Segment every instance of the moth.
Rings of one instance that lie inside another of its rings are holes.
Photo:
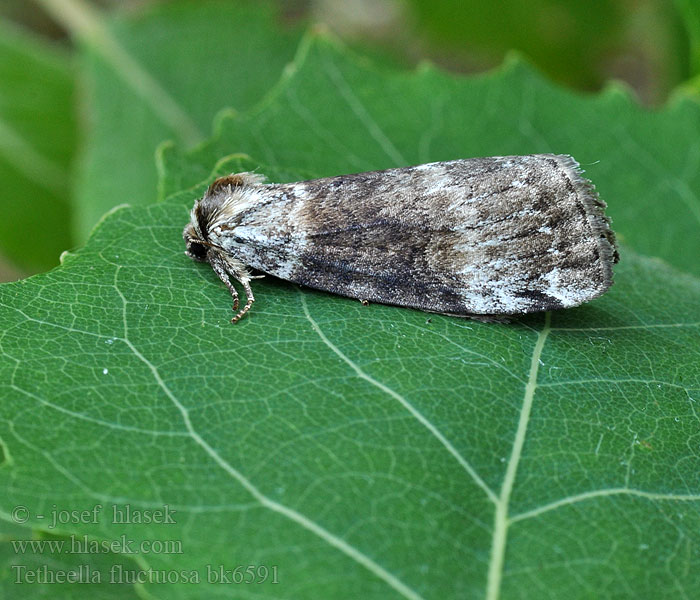
[[[208,262],[233,296],[234,323],[248,312],[254,301],[250,269],[313,288],[369,302],[391,304],[432,312],[486,319],[576,306],[602,295],[613,283],[613,264],[618,261],[615,237],[604,211],[606,206],[571,155],[540,154],[466,159],[295,182],[266,184],[262,175],[245,172],[217,178],[191,210],[190,220],[183,232],[187,255],[196,261]],[[230,278],[241,284],[247,298],[239,310],[239,295]]]

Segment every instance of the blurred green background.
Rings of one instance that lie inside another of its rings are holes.
[[[272,87],[292,55],[302,31],[309,24],[323,22],[352,47],[380,63],[408,69],[427,59],[455,73],[474,73],[497,67],[508,53],[517,51],[554,81],[585,93],[596,92],[610,79],[621,80],[634,90],[641,103],[653,109],[666,103],[676,89],[694,95],[699,68],[698,43],[687,24],[700,19],[695,0],[504,0],[496,2],[469,0],[283,0],[264,2],[230,2],[275,16],[280,32],[276,50],[264,64],[260,86]],[[94,199],[101,189],[97,185],[111,155],[99,122],[100,87],[95,82],[97,70],[90,46],[97,20],[128,34],[130,24],[161,5],[196,5],[210,20],[222,1],[169,2],[149,0],[82,2],[75,0],[4,0],[0,7],[0,160],[0,280],[12,280],[56,266],[61,250],[79,247],[105,207]],[[115,193],[106,208],[123,200],[131,202],[156,200],[155,161],[148,167],[154,175],[139,181],[140,189],[129,190],[129,155],[114,158],[124,170],[124,191],[117,190],[118,182],[107,187]],[[228,101],[212,97],[212,106],[199,117],[209,123],[218,110],[228,106],[245,111],[264,95],[257,88]],[[157,128],[144,134],[145,157],[154,156],[158,142],[171,137],[187,144],[197,141],[197,136],[178,135]],[[198,39],[202,55],[222,50],[221,39],[215,35]],[[143,43],[130,51],[148,53],[148,46]],[[128,103],[119,108],[126,114],[131,109]]]

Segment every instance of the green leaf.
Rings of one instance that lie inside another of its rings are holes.
[[[688,77],[688,41],[673,2],[651,2],[633,7],[615,0],[545,0],[486,2],[479,0],[406,0],[407,7],[413,14],[414,29],[423,42],[422,50],[450,65],[460,65],[473,72],[500,64],[509,51],[518,50],[554,80],[584,90],[598,89],[611,77],[629,81],[647,104],[658,104],[665,100],[674,87]],[[695,0],[677,0],[678,4],[696,4]]]
[[[650,116],[616,93],[585,101],[566,94],[573,108],[565,129],[543,128],[547,100],[553,121],[562,110],[556,92],[523,67],[477,79],[453,79],[427,69],[416,75],[394,75],[360,66],[321,39],[305,51],[295,73],[257,114],[223,125],[241,138],[240,149],[252,146],[250,130],[257,125],[264,164],[229,151],[213,156],[218,140],[189,156],[164,151],[163,190],[182,189],[160,204],[115,210],[98,225],[88,243],[51,272],[0,288],[0,435],[5,461],[0,470],[0,513],[9,521],[16,505],[29,507],[28,527],[46,530],[51,508],[81,511],[102,504],[100,519],[62,524],[59,533],[108,540],[182,542],[182,553],[126,554],[113,563],[186,574],[251,565],[276,567],[279,583],[240,585],[144,584],[141,593],[170,598],[254,595],[259,598],[542,598],[693,597],[700,587],[698,458],[700,441],[696,403],[700,394],[700,280],[624,247],[611,292],[578,309],[521,318],[508,325],[482,323],[341,298],[269,278],[254,282],[257,301],[251,314],[232,327],[229,294],[209,268],[185,258],[180,235],[192,203],[216,173],[257,169],[274,180],[392,164],[396,152],[407,161],[441,158],[456,147],[470,122],[482,146],[524,151],[529,135],[508,130],[513,117],[505,110],[501,127],[489,113],[512,105],[525,132],[550,150],[578,143],[589,102],[610,122],[623,123],[627,142],[617,148],[617,161],[632,165],[637,146],[646,147]],[[113,523],[112,510],[129,504],[133,510],[175,510],[174,524]],[[627,186],[613,207],[635,205],[637,188]],[[676,136],[679,126],[666,117],[650,131]],[[669,157],[659,165],[658,178],[672,182],[675,164]],[[8,593],[31,595],[34,587],[3,584]],[[436,109],[426,118],[421,98],[432,98]],[[519,108],[523,88],[532,94],[524,112]],[[324,93],[325,109],[313,100]],[[304,65],[324,67],[312,73]]]
[[[87,37],[83,56],[85,83],[88,92],[86,146],[79,176],[76,204],[76,234],[84,239],[102,214],[120,203],[141,204],[154,201],[157,176],[153,158],[157,144],[169,138],[190,143],[204,138],[210,130],[212,119],[223,108],[247,109],[277,81],[285,64],[292,58],[300,34],[275,27],[277,16],[268,3],[214,1],[199,3],[181,2],[154,5],[136,16],[114,17],[107,25],[106,34],[97,36],[93,30],[75,35]],[[95,23],[92,28],[101,31],[104,24]]]
[[[528,2],[509,1],[496,3],[473,0],[443,0],[437,3],[426,0],[408,0],[408,5],[416,15],[417,22],[434,44],[449,47],[453,53],[469,53],[472,62],[478,60],[496,63],[511,49],[517,49],[530,57],[543,69],[558,80],[573,85],[590,88],[601,85],[601,65],[610,60],[610,49],[623,43],[625,26],[630,27],[628,9],[615,0],[595,0],[583,3],[576,0],[532,0]],[[657,30],[663,30],[663,23],[657,23]]]
[[[692,0],[675,0],[676,7],[682,18],[685,25],[690,43],[690,64],[692,73],[696,78],[700,77],[700,8],[697,3]]]
[[[684,98],[655,113],[640,108],[620,86],[610,86],[603,95],[580,96],[548,83],[519,60],[511,60],[502,70],[478,77],[459,78],[445,74],[427,65],[413,75],[380,70],[336,47],[329,39],[307,37],[292,70],[265,102],[249,113],[221,119],[217,137],[194,155],[196,163],[213,165],[219,157],[242,151],[279,167],[293,167],[320,176],[467,157],[550,152],[572,154],[581,164],[608,204],[615,228],[625,242],[641,253],[661,257],[677,267],[700,276],[700,196],[700,106]],[[166,173],[180,184],[190,185],[182,176]]]
[[[114,538],[183,540],[185,554],[147,556],[152,569],[206,569],[206,564],[275,564],[292,596],[343,597],[350,588],[360,597],[461,597],[484,594],[490,565],[497,565],[493,586],[501,579],[504,597],[526,597],[534,582],[561,597],[584,597],[569,573],[572,568],[602,597],[609,578],[642,598],[652,589],[697,589],[698,557],[677,547],[698,542],[697,496],[698,421],[694,405],[700,393],[697,346],[700,317],[700,283],[657,262],[624,251],[612,292],[588,306],[555,314],[548,326],[540,314],[510,325],[484,324],[339,298],[276,281],[257,282],[255,312],[236,326],[229,325],[230,299],[206,265],[194,265],[183,255],[179,234],[187,213],[183,203],[172,201],[146,208],[117,210],[102,223],[88,246],[51,273],[0,287],[2,413],[0,434],[10,461],[1,472],[4,515],[17,503],[43,513],[52,506],[85,511],[97,503],[152,508],[167,502],[179,512],[176,525],[112,525],[106,517],[97,524],[64,525],[64,531]],[[190,587],[168,590],[168,597],[189,597]],[[277,597],[276,588],[259,588],[260,597]]]
[[[0,198],[0,252],[13,262],[19,269],[30,272],[45,270],[58,264],[60,252],[71,246],[69,199],[70,164],[75,148],[75,124],[73,114],[73,78],[68,59],[56,49],[0,21],[0,179],[3,183]]]

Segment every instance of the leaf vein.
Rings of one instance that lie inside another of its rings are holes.
[[[410,414],[434,436],[458,462],[474,481],[486,494],[489,499],[494,503],[498,500],[495,494],[470,464],[458,451],[452,444],[430,421],[402,396],[384,384],[378,381],[366,373],[330,341],[310,314],[304,294],[300,292],[302,308],[313,329],[326,346],[330,349],[354,371],[358,377],[366,381],[399,402]]]
[[[510,457],[508,462],[500,495],[496,506],[487,584],[486,600],[495,600],[499,599],[509,522],[508,515],[510,497],[513,489],[523,448],[537,384],[538,373],[544,344],[551,330],[551,312],[546,312],[545,317],[545,323],[537,338],[532,355],[528,379],[525,389],[521,411]]]
[[[372,118],[343,77],[340,71],[330,60],[326,60],[324,64],[326,71],[332,80],[341,95],[345,100],[352,111],[391,160],[398,166],[406,166],[408,162],[379,126],[376,121]]]
[[[148,360],[128,338],[127,311],[128,302],[118,286],[118,275],[120,268],[115,270],[115,289],[121,298],[123,306],[124,340],[134,354],[150,371],[157,384],[181,414],[186,429],[193,440],[205,453],[264,507],[285,517],[323,540],[354,560],[409,600],[422,600],[422,597],[372,559],[350,544],[299,512],[267,497],[241,472],[222,457],[198,432],[193,425],[187,408],[183,405],[164,381],[155,365]]]
[[[174,98],[126,49],[112,34],[105,25],[99,12],[81,0],[39,0],[40,4],[75,37],[80,39],[107,61],[130,87],[147,102],[157,117],[186,143],[193,145],[203,140],[204,136],[197,125]]]
[[[668,501],[691,502],[700,501],[700,494],[677,494],[649,492],[637,489],[624,487],[618,488],[610,488],[590,491],[567,497],[558,500],[534,509],[521,513],[510,518],[508,522],[513,523],[538,516],[545,513],[562,507],[571,505],[591,499],[602,497],[609,497],[619,495],[628,495],[658,501]]]

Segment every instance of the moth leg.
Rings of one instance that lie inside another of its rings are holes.
[[[243,277],[237,278],[238,280],[243,286],[246,293],[247,300],[245,305],[233,318],[231,322],[235,323],[249,311],[252,305],[255,300],[249,281],[250,281],[250,277],[247,273],[243,273]]]
[[[255,299],[250,284],[251,277],[247,270],[245,264],[234,258],[229,256],[223,256],[218,253],[214,253],[208,258],[213,269],[229,290],[234,300],[232,309],[237,312],[239,305],[239,296],[237,291],[231,282],[228,276],[232,277],[243,286],[246,294],[246,303],[244,307],[236,313],[231,322],[235,323],[249,311]]]
[[[211,257],[209,263],[214,271],[224,283],[233,298],[233,306],[232,310],[238,310],[238,291],[229,278],[229,274],[233,275],[239,282],[242,276],[246,277],[245,267],[237,261],[235,265],[217,255]]]
[[[237,311],[239,304],[239,296],[238,292],[229,279],[229,274],[227,269],[227,265],[225,261],[217,257],[210,260],[210,264],[212,268],[229,290],[233,299],[233,304],[232,311]]]

